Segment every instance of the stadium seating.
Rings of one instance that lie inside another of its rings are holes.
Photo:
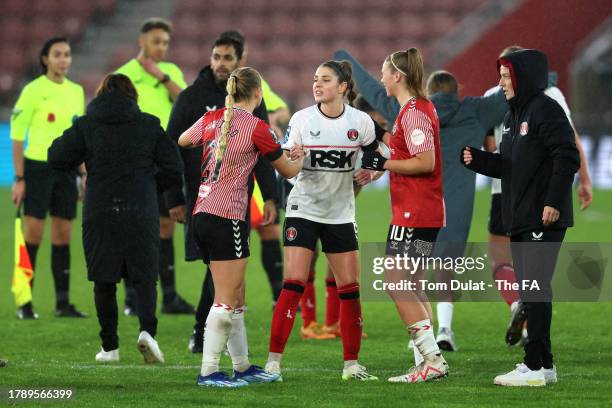
[[[84,34],[88,23],[111,13],[115,8],[118,0],[3,0],[0,4],[0,33],[3,43],[0,47],[0,103],[12,104],[19,88],[28,76],[33,76],[38,74],[38,55],[43,42],[50,37],[56,35],[63,35],[68,37],[73,43],[77,43]]]
[[[334,49],[347,48],[373,72],[378,72],[384,57],[394,50],[417,46],[427,55],[433,42],[452,30],[458,22],[476,7],[483,4],[486,0],[412,0],[408,2],[399,2],[395,0],[339,0],[332,2],[328,0],[290,1],[282,0],[209,0],[205,2],[197,0],[179,0],[174,20],[175,28],[172,56],[187,73],[197,73],[201,67],[207,64],[211,44],[218,34],[229,29],[239,29],[246,37],[249,43],[249,64],[258,69],[276,91],[297,108],[312,103],[310,92],[313,73],[319,63],[331,57]],[[186,74],[187,81],[194,79]]]

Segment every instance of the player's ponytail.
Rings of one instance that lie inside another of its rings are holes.
[[[228,79],[226,87],[227,95],[225,99],[225,109],[221,130],[221,134],[215,150],[215,170],[213,176],[213,181],[217,180],[220,172],[221,162],[228,144],[228,136],[231,126],[231,122],[234,112],[233,108],[235,103],[250,99],[256,89],[261,89],[261,78],[259,74],[255,69],[248,67],[243,67],[233,71]]]
[[[420,52],[417,48],[412,47],[407,50],[394,52],[385,59],[391,66],[392,72],[399,72],[404,76],[405,80],[406,86],[416,97],[426,99],[426,95],[423,87],[424,67],[422,56]]]

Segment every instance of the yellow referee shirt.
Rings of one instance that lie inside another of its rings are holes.
[[[78,117],[84,114],[85,100],[83,87],[67,79],[60,84],[53,82],[46,75],[42,75],[25,86],[20,95],[12,112],[10,136],[12,140],[23,141],[28,140],[24,155],[27,159],[46,162],[48,149],[54,140],[62,135],[65,130],[71,126]]]

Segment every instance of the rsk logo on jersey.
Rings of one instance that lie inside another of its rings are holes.
[[[528,123],[525,121],[526,122],[522,122],[520,126],[520,135],[523,136],[527,135],[529,129],[528,127]]]
[[[352,152],[333,150],[317,150],[311,149],[310,152],[311,163],[310,164],[312,168],[317,167],[331,169],[351,169],[353,161],[352,160],[355,154],[354,150]]]
[[[347,131],[347,136],[350,141],[356,141],[358,137],[359,133],[356,129],[351,129]]]
[[[288,241],[292,241],[296,238],[298,233],[296,229],[297,228],[291,227],[286,230],[286,238]]]

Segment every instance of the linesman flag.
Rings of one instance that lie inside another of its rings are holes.
[[[263,213],[264,202],[262,194],[259,185],[255,178],[253,193],[251,199],[250,208],[251,228],[258,228],[263,221],[264,211]]]
[[[18,209],[15,221],[15,263],[11,290],[15,297],[16,306],[21,307],[32,300],[32,290],[31,290],[33,275],[33,269],[25,243],[22,230],[21,204]]]

